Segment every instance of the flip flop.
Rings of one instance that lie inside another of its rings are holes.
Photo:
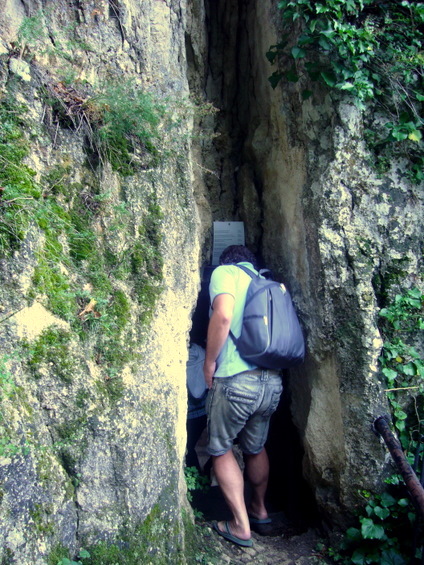
[[[254,518],[255,517],[249,515],[249,520],[251,524],[260,525],[270,524],[272,522],[271,518],[260,519]]]
[[[216,520],[213,524],[213,529],[221,536],[227,540],[233,543],[242,547],[253,547],[253,542],[251,538],[246,540],[239,538],[231,533],[229,526],[229,521],[224,521],[225,531],[220,529]]]

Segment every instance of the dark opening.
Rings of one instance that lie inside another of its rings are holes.
[[[203,146],[203,157],[208,169],[217,173],[206,175],[204,180],[207,186],[213,221],[244,221],[247,229],[246,236],[247,245],[260,256],[262,230],[266,228],[266,221],[261,221],[262,213],[260,201],[262,193],[262,164],[255,159],[255,153],[249,143],[252,133],[263,118],[262,101],[255,80],[256,45],[252,40],[255,36],[253,27],[258,23],[253,16],[259,4],[256,0],[205,0],[204,4],[208,43],[207,61],[198,56],[198,49],[192,44],[193,38],[186,36],[186,50],[190,88],[195,95],[212,103],[219,111],[214,120],[214,132],[218,136]],[[302,469],[303,449],[298,432],[293,423],[290,411],[290,378],[287,374],[284,393],[278,408],[272,419],[266,447],[270,461],[270,475],[267,500],[268,512],[283,513],[294,524],[302,529],[317,524],[317,514],[315,501],[310,489],[303,477]],[[204,347],[209,317],[209,299],[208,286],[213,267],[205,266],[202,273],[202,281],[190,337],[192,342]],[[229,519],[230,515],[226,509],[218,487],[214,487],[208,492],[194,491],[193,506],[202,512],[207,520]],[[253,184],[258,196],[255,206],[244,207],[242,180],[238,173],[245,166],[251,171]],[[266,63],[266,58],[264,53],[257,56]]]
[[[297,429],[293,423],[290,410],[291,399],[288,376],[284,380],[284,391],[277,410],[272,418],[266,447],[270,463],[270,474],[267,498],[271,511],[283,512],[291,522],[302,530],[314,525],[318,525],[319,519],[313,492],[303,477],[302,464],[304,452]]]

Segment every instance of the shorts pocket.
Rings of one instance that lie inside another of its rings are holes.
[[[250,392],[248,391],[244,391],[226,386],[224,389],[225,395],[228,400],[233,403],[238,403],[252,405],[258,400],[258,393]]]
[[[259,392],[236,387],[226,386],[223,391],[226,399],[226,413],[225,417],[232,431],[233,437],[236,437],[253,413],[257,410],[259,397]]]
[[[264,416],[269,417],[267,416],[271,416],[274,413],[277,408],[279,403],[282,390],[278,391],[273,391],[271,396],[270,401],[268,406],[264,412]]]

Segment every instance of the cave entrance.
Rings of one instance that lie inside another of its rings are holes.
[[[318,514],[311,490],[303,477],[302,470],[303,450],[298,432],[292,421],[290,407],[290,377],[288,373],[284,377],[284,391],[277,409],[272,418],[266,447],[270,462],[270,475],[266,502],[270,514],[283,514],[290,524],[301,531],[318,524]],[[190,333],[190,343],[205,348],[209,316],[209,284],[214,265],[204,265],[201,275],[201,286],[192,319],[192,327]],[[188,450],[186,460],[187,466],[197,466],[190,451],[195,449],[200,471],[211,477],[211,463],[205,451],[206,435],[206,415],[203,419],[197,418],[188,424]],[[230,519],[231,517],[218,486],[213,482],[211,489],[205,493],[199,492],[195,493],[193,503],[194,507],[201,511],[208,520]],[[249,487],[247,483],[246,499],[249,499]]]
[[[276,113],[292,112],[294,108],[282,107],[282,100],[274,101],[267,76],[272,73],[265,55],[271,44],[277,43],[272,26],[277,17],[275,2],[260,0],[203,0],[192,4],[192,17],[197,17],[204,27],[205,42],[201,46],[188,33],[186,37],[186,51],[190,89],[196,98],[205,100],[218,110],[216,114],[208,115],[200,125],[200,129],[211,133],[210,138],[206,135],[198,149],[204,173],[202,180],[208,200],[208,212],[213,221],[243,221],[245,226],[246,245],[256,254],[262,265],[292,278],[283,282],[296,285],[296,264],[301,246],[296,239],[300,231],[291,220],[295,212],[295,193],[301,189],[303,181],[297,159],[301,151],[290,144],[286,124],[278,121]],[[303,476],[302,463],[304,453],[301,439],[291,417],[290,378],[288,373],[284,379],[285,391],[279,407],[272,420],[267,446],[271,467],[268,495],[268,505],[271,512],[284,511],[292,521],[306,526],[316,519],[317,514],[314,498]],[[201,344],[205,341],[209,307],[208,284],[212,268],[209,263],[202,268],[202,282],[197,305],[193,315],[192,339]],[[201,508],[207,518],[222,519],[223,515],[211,516],[209,507]],[[210,251],[210,241],[206,236],[205,257]]]

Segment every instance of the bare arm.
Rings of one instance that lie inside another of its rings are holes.
[[[229,294],[220,294],[214,299],[213,306],[213,312],[209,322],[207,338],[207,343],[204,370],[206,385],[211,389],[213,376],[216,369],[216,360],[228,336],[233,315],[235,301],[233,296]]]

